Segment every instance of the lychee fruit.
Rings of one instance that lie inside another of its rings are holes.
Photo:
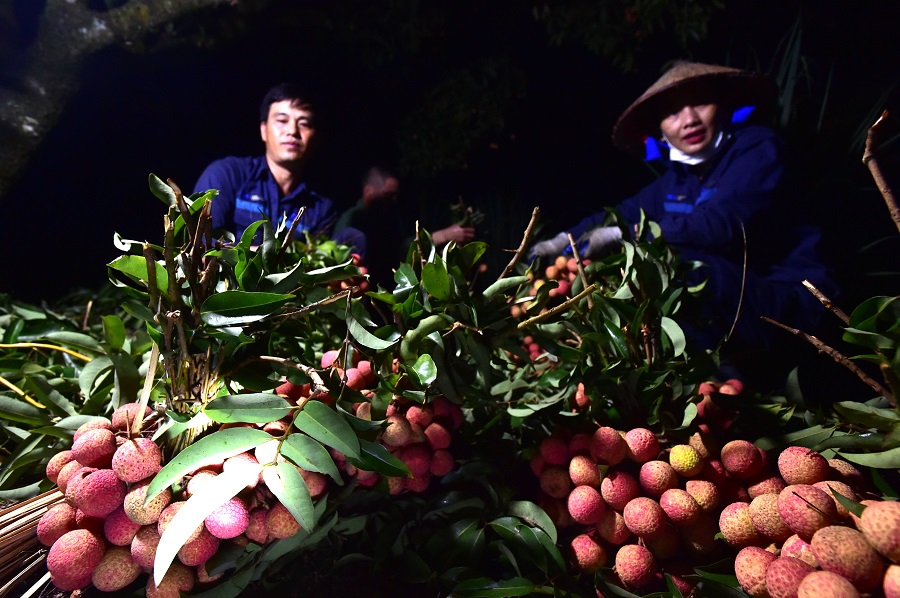
[[[104,519],[103,528],[105,537],[108,542],[116,546],[129,546],[141,525],[130,520],[124,511],[124,507],[120,506]]]
[[[569,463],[569,474],[574,486],[584,485],[596,487],[600,486],[602,480],[598,466],[591,458],[585,455],[575,455]]]
[[[449,430],[444,425],[439,422],[433,422],[424,429],[424,434],[432,450],[447,449],[451,443],[451,435]]]
[[[659,503],[668,518],[674,525],[679,526],[689,525],[696,521],[700,516],[702,511],[699,505],[687,491],[677,488],[673,488],[665,491],[659,499]]]
[[[68,463],[76,459],[70,450],[64,450],[51,457],[46,466],[45,470],[46,476],[52,483],[56,484],[61,469]]]
[[[658,454],[660,449],[658,440],[655,435],[651,430],[644,428],[635,428],[625,433],[624,439],[626,444],[626,457],[631,460],[638,463],[643,463],[655,459]]]
[[[568,454],[572,456],[572,457],[581,455],[590,456],[590,446],[592,439],[592,435],[584,432],[579,432],[574,434],[569,440],[567,444]]]
[[[827,478],[843,482],[849,485],[855,492],[860,493],[865,491],[868,485],[865,477],[860,470],[846,460],[835,458],[827,460],[829,467],[829,472]]]
[[[171,490],[167,487],[145,505],[144,503],[147,496],[147,490],[152,480],[146,479],[133,485],[126,493],[123,504],[126,515],[134,522],[143,525],[156,524],[162,511],[169,503],[172,497]]]
[[[407,446],[394,455],[399,459],[407,466],[414,477],[421,477],[428,473],[430,469],[432,458],[432,452],[422,444],[414,444]]]
[[[599,521],[606,509],[606,505],[601,496],[599,491],[591,486],[577,486],[568,494],[567,504],[569,512],[575,522],[585,525],[591,525],[595,524]]]
[[[687,444],[679,444],[671,447],[669,455],[669,463],[678,475],[685,477],[693,477],[697,475],[702,471],[704,463],[699,453],[691,446]]]
[[[797,596],[797,592],[801,582],[809,574],[816,570],[807,563],[792,557],[780,556],[773,560],[766,569],[766,588],[772,598],[792,598]]]
[[[156,474],[162,468],[162,452],[159,446],[150,438],[138,437],[127,441],[117,448],[112,459],[112,469],[122,481],[132,483],[140,481]]]
[[[844,505],[840,503],[834,493],[835,492],[853,501],[857,501],[857,495],[849,485],[843,482],[837,481],[821,481],[812,485],[821,490],[834,500],[836,509],[839,517],[846,520],[850,518],[850,512]]]
[[[89,474],[78,484],[75,496],[76,507],[89,516],[104,518],[122,505],[127,491],[126,483],[118,478],[112,469],[100,469]]]
[[[774,475],[765,475],[765,474],[753,480],[748,482],[746,488],[751,499],[755,498],[760,495],[769,493],[777,495],[787,486],[780,476]]]
[[[82,529],[76,529],[62,535],[50,548],[46,558],[46,565],[55,586],[62,591],[70,591],[82,588],[90,583],[92,574],[99,564],[106,550],[106,546],[104,540],[96,534],[88,530]]]
[[[755,529],[767,539],[776,542],[782,542],[792,535],[793,531],[785,524],[778,512],[778,494],[762,494],[753,499],[749,506],[749,517]]]
[[[395,414],[388,416],[385,420],[386,426],[382,433],[382,442],[386,445],[392,447],[402,447],[409,441],[411,433],[410,425],[407,419],[403,415]]]
[[[900,562],[900,502],[894,501],[878,501],[868,505],[863,509],[858,526],[860,530],[875,550],[895,563]]]
[[[780,475],[788,485],[801,484],[811,485],[826,479],[829,472],[828,463],[822,455],[806,447],[796,446],[789,446],[782,451],[777,460],[777,464]]]
[[[627,448],[627,444],[618,431],[613,428],[606,426],[601,426],[593,434],[590,448],[591,456],[596,462],[612,466],[617,464],[625,458]]]
[[[189,567],[177,561],[173,561],[170,566],[158,587],[155,583],[154,576],[150,575],[145,590],[146,594],[146,598],[177,598],[184,593],[190,592],[193,588],[196,580],[196,576],[194,572],[194,568]]]
[[[719,526],[724,539],[731,545],[739,548],[762,543],[762,538],[750,518],[750,505],[746,503],[736,502],[725,507],[719,515]]]
[[[99,468],[105,468],[110,466],[114,454],[117,448],[117,444],[113,432],[104,428],[88,430],[72,445],[72,454],[78,462],[85,466]]]
[[[562,498],[567,497],[571,487],[571,481],[567,470],[559,466],[549,466],[542,471],[539,480],[539,484],[542,491],[554,498]]]
[[[805,540],[809,541],[817,530],[834,523],[837,519],[837,512],[833,500],[818,488],[810,485],[799,484],[788,486],[779,493],[777,505],[779,514],[787,526],[795,533]]]
[[[145,570],[150,570],[153,566],[158,545],[161,538],[156,525],[147,525],[140,528],[136,533],[131,543],[130,551],[135,562]]]
[[[569,462],[568,442],[558,437],[551,436],[542,440],[539,446],[539,451],[543,458],[545,464],[554,465],[564,465]]]
[[[640,537],[649,537],[661,532],[666,523],[666,516],[658,502],[648,497],[638,497],[631,500],[624,508],[623,515],[626,525],[632,533]]]
[[[37,536],[40,543],[46,546],[51,546],[64,534],[77,528],[76,519],[76,509],[67,503],[63,502],[51,506],[41,517],[38,522],[36,530]]]
[[[620,512],[624,509],[628,502],[640,495],[640,486],[633,476],[621,470],[610,470],[600,483],[600,488],[601,494],[605,502],[612,508]]]
[[[215,537],[221,539],[228,539],[236,537],[245,532],[249,524],[249,513],[245,502],[237,497],[233,497],[209,514],[204,521],[207,530]]]
[[[179,560],[185,565],[189,567],[194,567],[207,561],[216,553],[222,540],[212,535],[206,528],[203,528],[197,538],[188,541],[179,549],[177,555]]]
[[[718,444],[712,434],[702,431],[698,431],[691,435],[688,443],[695,449],[702,459],[707,460],[717,458],[720,453]]]
[[[581,534],[572,539],[570,544],[574,562],[576,566],[582,573],[589,574],[593,574],[605,565],[607,557],[605,549],[587,534]]]
[[[726,471],[732,476],[741,479],[750,479],[760,473],[764,465],[762,455],[757,447],[748,441],[744,440],[734,440],[725,444],[721,450],[720,459]]]
[[[301,526],[287,508],[281,502],[277,502],[269,508],[266,519],[266,528],[270,537],[279,539],[288,538],[300,532]]]
[[[623,544],[632,535],[625,522],[623,515],[619,512],[608,508],[596,525],[596,529],[601,538],[614,546]]]
[[[141,568],[134,562],[129,549],[119,546],[114,546],[107,550],[96,568],[93,572],[91,580],[94,586],[99,590],[105,592],[112,592],[120,590],[134,582],[141,573]]]
[[[639,483],[642,489],[651,497],[658,498],[667,490],[678,486],[678,478],[677,474],[670,464],[660,460],[652,460],[642,464],[639,474]]]
[[[658,567],[655,559],[648,549],[638,544],[628,544],[621,547],[616,554],[615,561],[615,571],[625,586],[633,588],[640,588],[650,583],[657,573]]]
[[[95,417],[81,425],[74,431],[72,439],[73,443],[79,439],[83,434],[91,430],[98,429],[106,429],[114,432],[114,429],[112,423],[108,418],[102,417]]]
[[[439,477],[443,476],[451,472],[455,466],[455,460],[452,454],[446,450],[436,450],[432,455],[429,471],[434,476]]]
[[[681,547],[678,534],[673,526],[669,525],[664,525],[657,534],[647,537],[641,538],[641,541],[656,559],[661,560],[668,560],[675,556],[679,551]]]
[[[882,586],[885,598],[900,598],[900,565],[892,564],[887,567]]]
[[[781,556],[790,556],[801,560],[809,564],[814,568],[818,568],[819,566],[811,547],[809,543],[795,534],[784,540],[781,549]]]
[[[111,419],[113,428],[122,431],[126,431],[132,424],[136,415],[139,411],[140,404],[135,402],[120,405],[113,413]],[[151,415],[153,411],[149,406],[145,406],[144,413],[145,418]]]
[[[433,408],[429,405],[411,405],[407,410],[405,414],[408,421],[412,424],[416,424],[424,430],[433,421]]]
[[[833,572],[850,581],[858,590],[865,592],[875,589],[882,581],[884,566],[881,558],[868,542],[862,533],[849,527],[833,525],[820,529],[814,534],[810,543],[812,550],[821,569]]]
[[[706,557],[712,555],[718,548],[716,536],[719,532],[718,524],[712,516],[704,514],[693,524],[685,527],[679,528],[678,532],[685,547],[690,554],[697,557]]]
[[[798,598],[859,598],[860,594],[848,580],[835,573],[828,571],[813,571],[802,580],[798,588],[797,595]]]
[[[161,537],[164,534],[169,524],[174,518],[177,513],[187,502],[186,501],[173,501],[164,508],[159,517],[156,527]],[[200,524],[191,532],[186,541],[190,541],[198,538],[203,528],[203,524]]]
[[[260,545],[265,545],[269,538],[266,526],[266,520],[268,509],[264,507],[256,507],[248,514],[248,526],[244,533],[249,540]]]
[[[777,558],[774,554],[760,547],[748,546],[741,549],[735,557],[735,572],[738,582],[746,594],[753,598],[768,598],[769,594],[766,588],[766,570],[769,564]]]
[[[703,512],[712,512],[717,506],[719,502],[719,497],[718,490],[715,484],[707,480],[687,480],[685,484],[685,489],[697,503]]]

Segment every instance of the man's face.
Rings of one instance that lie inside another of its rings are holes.
[[[387,177],[381,185],[368,184],[364,186],[363,193],[363,198],[366,204],[372,206],[376,206],[382,209],[389,209],[395,207],[398,200],[400,188],[400,184],[398,179],[394,177]]]
[[[305,161],[309,156],[316,131],[312,111],[306,106],[290,99],[271,103],[267,120],[259,124],[261,137],[266,147],[266,156],[268,161],[289,169],[302,166]]]
[[[660,125],[661,131],[670,144],[686,154],[696,154],[709,145],[715,138],[718,132],[718,105],[696,97],[679,97],[671,98],[663,104],[662,118]]]

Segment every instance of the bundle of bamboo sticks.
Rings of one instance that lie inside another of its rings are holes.
[[[19,585],[30,578],[40,569],[44,567],[48,548],[40,544],[37,537],[37,525],[40,519],[49,508],[64,501],[64,495],[55,488],[32,498],[22,501],[0,511],[0,598],[11,596],[27,598],[35,594],[49,579],[49,571],[29,589],[23,592]],[[12,593],[15,588],[17,593]]]

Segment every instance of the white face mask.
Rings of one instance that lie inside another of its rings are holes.
[[[669,159],[673,162],[682,163],[688,165],[696,165],[704,162],[714,156],[725,139],[725,134],[720,130],[716,138],[699,152],[692,154],[686,154],[671,144],[665,136],[662,137],[663,141],[669,146]]]

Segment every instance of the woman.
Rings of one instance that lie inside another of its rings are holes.
[[[765,77],[735,68],[679,61],[627,108],[614,126],[613,142],[628,152],[645,151],[648,160],[661,160],[666,171],[655,181],[616,207],[629,225],[639,222],[641,211],[658,224],[666,241],[686,260],[695,260],[705,265],[692,273],[696,281],[707,280],[700,322],[682,323],[696,348],[714,349],[730,331],[740,304],[741,314],[722,354],[732,354],[771,349],[776,328],[759,320],[762,315],[807,331],[815,327],[824,308],[801,284],[806,278],[827,294],[836,292],[826,270],[814,251],[820,235],[815,227],[797,225],[798,199],[779,195],[784,172],[781,141],[771,128],[749,122],[750,114],[773,101],[776,89]],[[613,248],[622,241],[623,228],[603,225],[610,215],[604,212],[587,217],[568,232],[583,243],[585,256],[596,256]],[[560,254],[569,246],[565,232],[533,246],[532,255],[549,257]]]

